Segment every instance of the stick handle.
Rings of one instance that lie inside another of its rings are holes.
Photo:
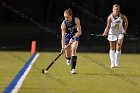
[[[103,36],[103,34],[91,34],[91,36]],[[117,35],[115,34],[106,34],[109,35]],[[120,33],[118,34],[123,34],[121,33]]]
[[[104,36],[101,34],[91,34],[91,36]]]

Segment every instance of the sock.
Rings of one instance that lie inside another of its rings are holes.
[[[75,69],[77,60],[77,56],[72,56],[71,63],[72,61],[71,66],[72,64],[72,69]]]
[[[119,60],[121,53],[121,49],[120,51],[116,50],[115,59],[115,66],[118,66],[119,62]]]
[[[115,51],[111,49],[110,49],[109,53],[110,57],[111,65],[114,65],[115,63]]]

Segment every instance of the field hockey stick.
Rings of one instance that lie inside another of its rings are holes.
[[[103,34],[91,34],[91,36],[103,36]],[[106,34],[109,35],[117,35],[115,34]],[[121,33],[120,33],[118,34],[123,34]]]
[[[64,52],[69,46],[70,47],[71,44],[69,44],[63,51],[63,52],[60,52],[58,56],[52,61],[46,69],[42,69],[42,73],[45,74],[47,73],[49,69],[56,61]]]

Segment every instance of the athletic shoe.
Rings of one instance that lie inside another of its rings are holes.
[[[115,67],[119,67],[118,63],[115,63]]]
[[[75,69],[72,69],[71,74],[77,74]]]
[[[115,65],[113,64],[111,64],[110,68],[115,68]]]
[[[119,65],[114,66],[117,68],[119,68]]]
[[[71,60],[68,60],[67,58],[66,62],[68,66],[71,65]]]

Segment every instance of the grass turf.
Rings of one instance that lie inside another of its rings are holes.
[[[71,69],[70,66],[67,66],[65,60],[66,62],[64,55],[62,55],[50,69],[49,68],[48,74],[42,74],[41,71],[42,69],[47,67],[52,61],[52,60],[58,56],[58,52],[41,52],[40,55],[34,64],[31,70],[28,74],[24,81],[22,86],[19,91],[19,93],[139,93],[140,91],[140,83],[139,85],[140,79],[140,59],[139,54],[122,54],[121,56],[120,63],[120,67],[111,69],[110,66],[109,58],[107,53],[79,53],[77,54],[78,58],[77,67],[77,74],[75,75],[71,75],[70,72]],[[9,52],[1,52],[0,55],[0,77],[1,75],[0,82],[0,91],[3,91],[8,85],[21,68],[22,68],[31,55],[29,52]]]

